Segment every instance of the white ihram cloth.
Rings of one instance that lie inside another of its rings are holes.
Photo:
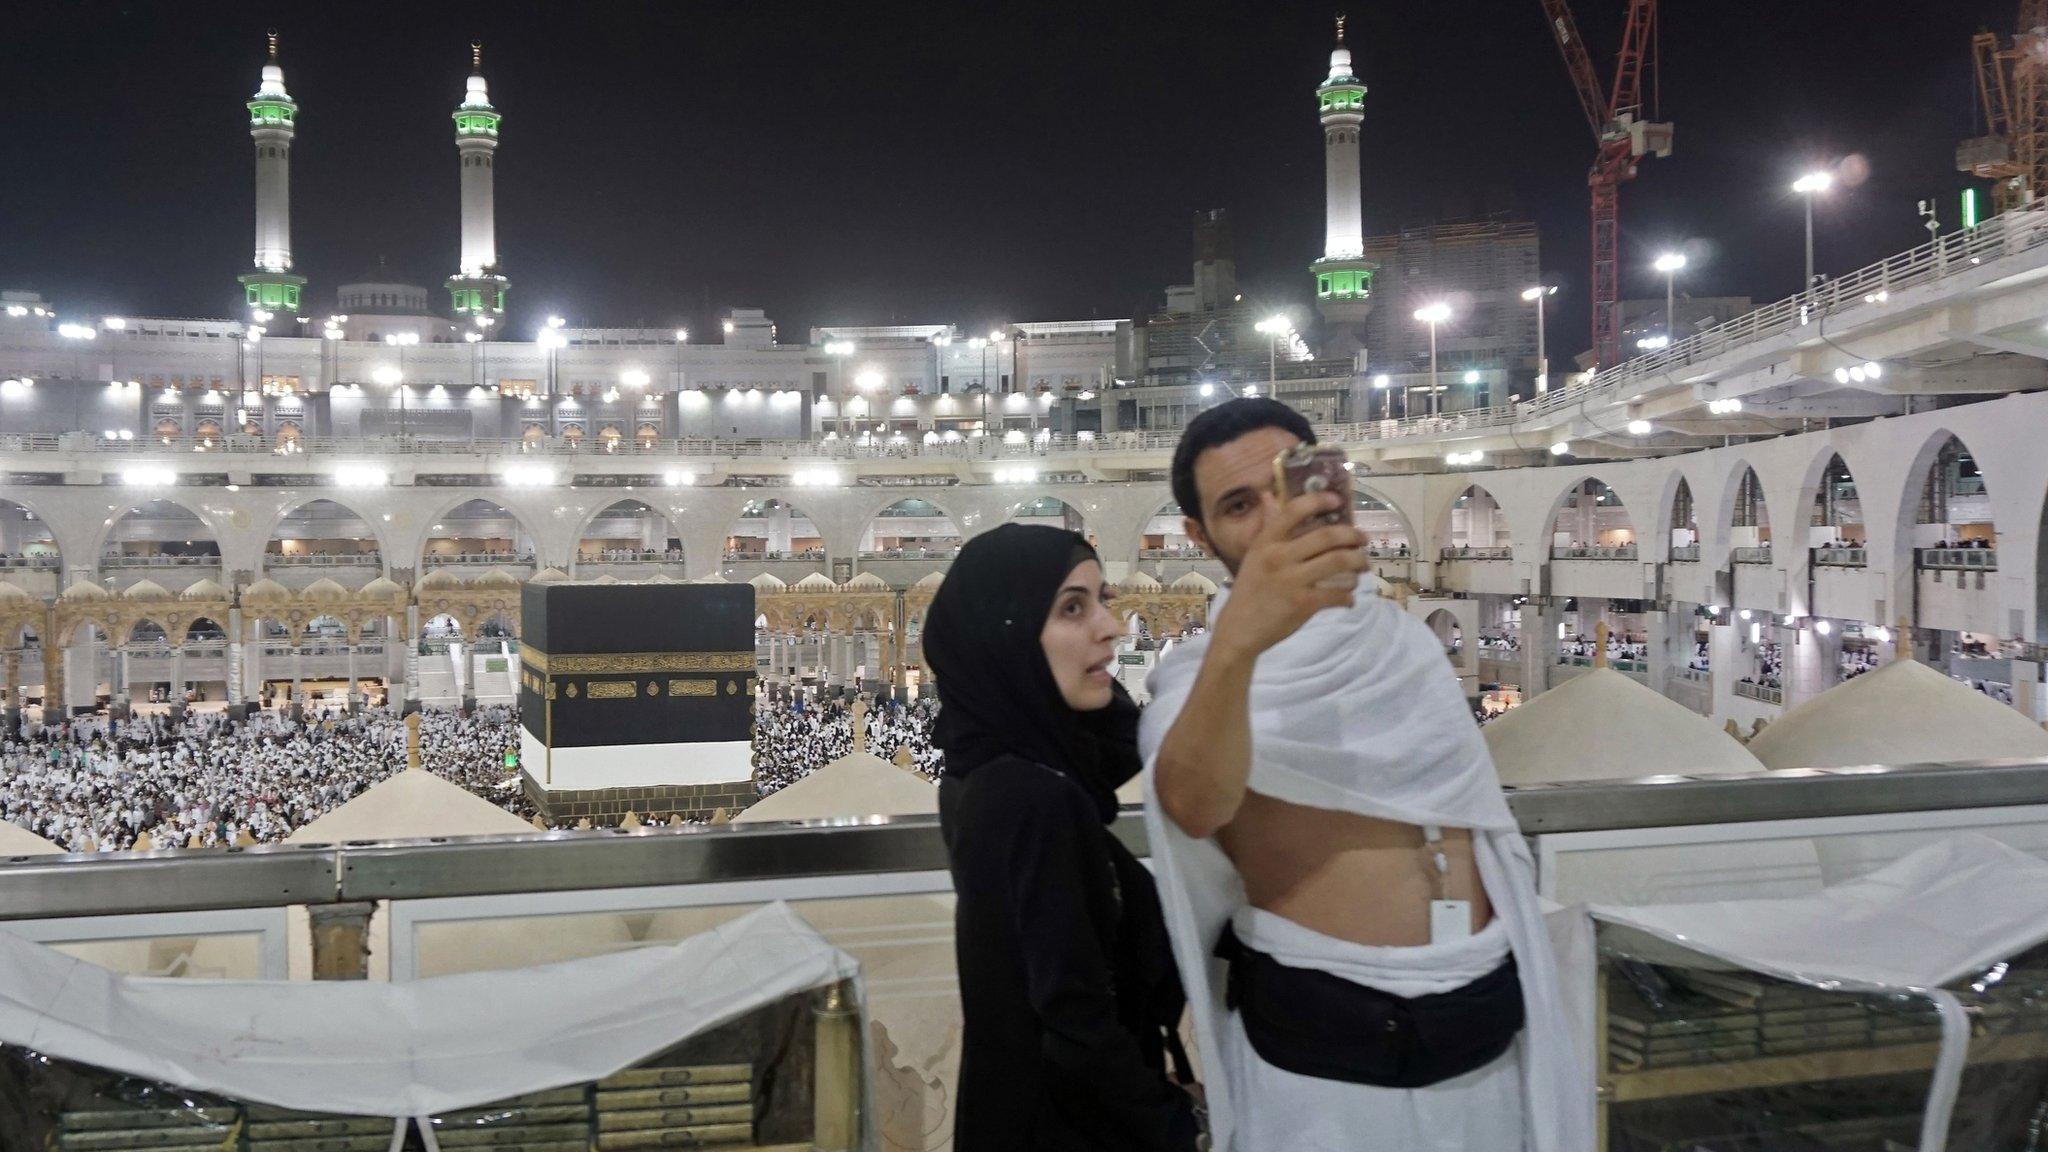
[[[1535,893],[1532,861],[1504,799],[1487,750],[1436,636],[1363,580],[1353,608],[1326,610],[1257,660],[1250,692],[1253,756],[1248,788],[1281,801],[1414,825],[1471,829],[1480,878],[1518,969],[1526,1010],[1526,1030],[1502,1062],[1421,1090],[1392,1090],[1288,1074],[1265,1066],[1232,1068],[1226,1035],[1237,1027],[1224,1002],[1228,967],[1211,956],[1223,928],[1245,905],[1244,887],[1229,859],[1211,839],[1191,839],[1163,814],[1154,777],[1159,746],[1188,696],[1213,634],[1187,641],[1147,679],[1151,702],[1140,725],[1151,855],[1180,973],[1193,1011],[1196,1040],[1206,1060],[1212,1136],[1216,1152],[1283,1152],[1270,1133],[1323,1129],[1314,1115],[1331,1110],[1348,1117],[1347,1148],[1396,1150],[1463,1147],[1475,1152],[1585,1152],[1593,1146],[1593,1097],[1588,1077],[1578,1058],[1558,984],[1557,966]],[[1259,934],[1248,945],[1280,943],[1275,955],[1378,986],[1401,975],[1426,979],[1439,945],[1389,950],[1334,940],[1270,916],[1244,918]],[[1429,1128],[1434,1118],[1493,1104],[1501,1063],[1518,1070],[1522,1126],[1505,1144],[1454,1143]]]

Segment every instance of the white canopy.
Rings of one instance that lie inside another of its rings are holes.
[[[856,751],[820,768],[735,815],[734,822],[809,820],[851,817],[935,814],[938,806],[938,789],[932,782],[864,751]]]
[[[275,982],[125,977],[0,931],[0,1042],[177,1086],[285,1108],[410,1118],[476,1107],[509,1097],[601,1079],[686,1039],[786,996],[856,976],[857,966],[779,902],[679,943],[536,967],[397,982]]]
[[[1760,771],[1764,766],[1736,740],[1693,711],[1610,668],[1594,668],[1507,711],[1482,729],[1502,784],[1514,786],[1567,781],[1626,779],[1661,774],[1722,774]]]
[[[365,840],[532,833],[534,829],[529,823],[460,787],[425,770],[409,769],[390,777],[290,834],[285,843],[337,843]]]
[[[2021,713],[1925,665],[1909,660],[1899,660],[1830,689],[1791,709],[1748,743],[1748,750],[1767,767],[1774,769],[1990,759],[2048,757],[2048,733]]]
[[[58,854],[65,852],[64,848],[45,838],[22,828],[8,821],[0,820],[0,857]]]

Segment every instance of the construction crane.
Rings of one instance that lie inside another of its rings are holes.
[[[1987,134],[1964,142],[1957,150],[1957,169],[1994,182],[1991,195],[1994,213],[2018,207],[2048,193],[2048,0],[2022,0],[2014,39],[2008,47],[1995,32],[1981,32],[1971,40],[1976,85]]]
[[[1669,156],[1674,128],[1670,122],[1654,122],[1644,117],[1642,98],[1644,74],[1655,69],[1657,0],[1627,0],[1627,18],[1611,91],[1604,92],[1566,0],[1540,0],[1599,149],[1590,173],[1592,240],[1592,340],[1596,366],[1605,368],[1620,362],[1618,205],[1619,185],[1635,176],[1639,160],[1646,155]]]

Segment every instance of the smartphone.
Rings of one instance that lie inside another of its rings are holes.
[[[1352,493],[1352,476],[1346,453],[1338,448],[1301,443],[1276,457],[1273,464],[1276,499],[1283,504],[1295,497],[1312,492],[1336,492],[1343,501],[1339,508],[1306,520],[1299,532],[1303,533],[1324,525],[1345,523],[1351,515]]]

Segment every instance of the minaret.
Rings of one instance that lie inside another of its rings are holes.
[[[285,89],[283,72],[278,60],[278,37],[275,31],[268,34],[268,59],[264,65],[258,90],[247,104],[250,117],[250,132],[256,147],[256,201],[254,271],[240,276],[250,312],[298,312],[305,278],[291,273],[289,190],[289,152],[295,133],[297,106]]]
[[[472,67],[464,99],[453,114],[461,166],[461,250],[458,274],[447,281],[455,314],[469,317],[486,326],[502,315],[508,282],[499,272],[495,242],[494,189],[494,155],[498,145],[500,116],[491,105],[481,66],[481,44],[472,44]]]
[[[1350,355],[1362,345],[1360,326],[1371,309],[1370,287],[1377,265],[1364,259],[1359,148],[1359,136],[1366,87],[1352,72],[1352,55],[1344,43],[1345,16],[1336,16],[1337,45],[1331,53],[1329,75],[1316,90],[1325,143],[1326,177],[1326,239],[1324,256],[1311,266],[1316,279],[1318,309],[1325,322],[1324,355]]]

